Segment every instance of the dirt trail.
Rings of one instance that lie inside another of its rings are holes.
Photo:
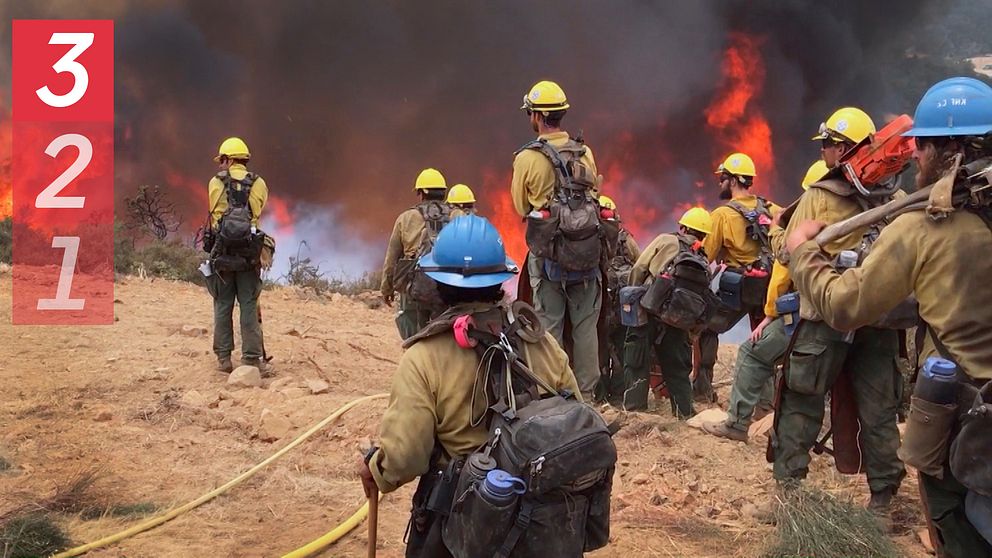
[[[251,467],[344,403],[360,396],[387,391],[401,350],[390,310],[338,295],[314,300],[286,287],[263,293],[266,344],[278,371],[262,388],[228,389],[225,376],[214,371],[210,337],[211,307],[206,291],[189,284],[128,278],[116,285],[116,324],[102,327],[11,327],[10,322],[11,283],[9,274],[0,277],[0,453],[15,469],[0,473],[0,512],[31,497],[43,496],[77,472],[95,467],[104,472],[96,487],[121,505],[150,502],[164,509],[195,498]],[[764,455],[764,438],[747,446],[714,439],[671,419],[665,402],[658,413],[632,415],[616,438],[621,456],[615,488],[612,545],[592,555],[599,557],[662,556],[696,557],[757,556],[773,530],[748,517],[748,504],[762,502],[775,487]],[[278,556],[316,538],[350,515],[364,501],[354,472],[361,440],[374,439],[385,401],[376,401],[347,413],[341,420],[231,492],[171,522],[89,556]],[[413,485],[385,498],[380,511],[380,557],[400,557]],[[899,495],[893,538],[907,556],[926,556],[912,532],[920,527],[915,479],[910,478]],[[815,459],[810,481],[827,490],[861,500],[868,495],[863,478],[836,475],[826,458]],[[134,524],[137,519],[82,519],[75,515],[64,522],[74,542],[86,543]],[[263,408],[288,419],[294,426],[286,436],[270,444],[257,438]],[[364,556],[364,525],[326,552],[324,556]],[[324,378],[330,385],[329,392],[313,396],[305,381]],[[720,362],[731,364],[736,350],[723,346]],[[726,380],[730,367],[720,364],[716,381]],[[725,402],[729,387],[719,388]]]

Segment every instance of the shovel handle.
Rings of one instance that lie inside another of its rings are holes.
[[[377,549],[377,534],[379,497],[378,490],[373,490],[368,499],[369,512],[368,519],[368,558],[375,558]]]

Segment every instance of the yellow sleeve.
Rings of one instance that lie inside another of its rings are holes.
[[[713,231],[703,239],[703,248],[709,261],[713,262],[719,257],[724,244],[725,234],[723,228],[726,221],[722,207],[712,211],[711,215]]]
[[[249,196],[249,202],[253,217],[252,224],[257,227],[268,198],[268,189],[264,179],[258,177],[253,184]]]
[[[216,228],[219,221],[227,207],[226,199],[221,199],[224,192],[223,182],[215,177],[209,181],[208,188],[208,206],[211,212],[211,227]]]
[[[791,272],[801,296],[805,297],[830,326],[841,331],[850,331],[871,323],[895,307],[912,293],[920,272],[919,251],[924,240],[908,219],[896,219],[893,223],[883,229],[861,267],[847,270],[839,275],[827,257],[812,240],[800,245],[792,256]]]
[[[769,233],[769,242],[770,248],[774,257],[777,259],[785,243],[785,230],[781,227],[776,225],[770,228]]]
[[[529,194],[526,184],[534,182],[535,178],[533,166],[526,155],[526,150],[516,155],[513,164],[513,172],[510,193],[514,208],[521,217],[526,217],[534,208],[530,205]]]
[[[388,493],[428,472],[435,439],[435,427],[437,423],[435,394],[426,373],[422,353],[412,348],[404,353],[393,379],[389,404],[383,416],[380,428],[380,449],[369,462],[370,469],[381,492]]]
[[[774,317],[778,316],[775,306],[776,299],[789,291],[792,282],[788,267],[784,266],[778,260],[774,260],[773,266],[766,297],[766,302],[764,310],[764,314],[769,317]]]
[[[394,288],[393,276],[398,261],[404,254],[401,235],[402,221],[402,213],[396,220],[390,237],[388,243],[382,269],[382,275],[380,288],[381,292],[385,297],[393,294]]]

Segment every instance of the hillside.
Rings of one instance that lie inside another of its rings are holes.
[[[214,371],[210,337],[211,307],[206,291],[191,284],[129,277],[117,284],[115,309],[118,321],[113,326],[72,328],[12,327],[10,323],[10,273],[0,276],[0,455],[12,468],[0,473],[0,515],[18,505],[42,498],[83,470],[101,472],[93,488],[103,509],[152,504],[161,511],[193,499],[256,464],[341,405],[360,396],[388,391],[391,374],[402,353],[390,309],[343,296],[313,297],[288,287],[263,292],[264,328],[277,373],[260,388],[228,388],[225,376]],[[594,557],[664,556],[758,556],[775,529],[754,521],[752,504],[762,502],[775,487],[764,454],[764,438],[746,446],[714,439],[675,421],[666,412],[631,415],[617,437],[621,457],[615,484],[613,543]],[[360,442],[374,437],[385,402],[379,399],[358,408],[233,491],[162,526],[88,556],[274,556],[294,549],[331,529],[361,505],[363,497],[354,473]],[[385,497],[380,514],[380,557],[401,557],[413,485]],[[914,533],[920,527],[915,479],[911,476],[899,495],[892,536],[907,556],[926,556]],[[58,516],[75,544],[88,542],[135,524],[137,518],[77,513]],[[836,495],[865,499],[868,491],[861,478],[838,476],[822,456],[813,462],[812,483]],[[364,525],[322,555],[327,556],[365,556]],[[721,365],[716,373],[722,401],[726,401],[728,367]],[[281,433],[277,419],[262,427],[262,413],[288,419],[289,430]],[[326,393],[314,394],[306,381],[323,379],[329,386]],[[720,360],[731,363],[736,348],[724,345]]]

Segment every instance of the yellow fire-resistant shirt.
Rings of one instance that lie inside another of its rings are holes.
[[[487,440],[488,433],[484,422],[476,426],[470,425],[486,405],[480,391],[477,395],[475,418],[471,409],[479,358],[475,350],[459,347],[450,331],[417,342],[404,353],[393,379],[389,404],[383,416],[380,431],[380,448],[370,462],[370,469],[380,490],[388,493],[428,472],[432,450],[437,439],[447,456],[461,456],[472,452]],[[540,342],[535,344],[521,343],[523,357],[532,371],[558,390],[566,389],[581,397],[574,375],[568,365],[568,357],[549,333]],[[486,308],[491,306],[475,304],[463,308]]]
[[[639,256],[631,270],[630,285],[643,285],[646,281],[659,275],[679,253],[680,249],[679,236],[674,233],[664,233],[657,236],[644,250]],[[687,236],[686,241],[692,244],[696,241]]]
[[[215,176],[208,183],[208,203],[211,210],[211,225],[216,228],[219,221],[228,207],[228,201],[223,182]],[[252,224],[257,227],[267,200],[268,192],[267,185],[259,175],[252,185],[248,201],[253,215]],[[230,176],[237,180],[243,179],[247,173],[247,168],[242,164],[232,164],[229,169]],[[241,184],[232,181],[232,186],[240,192]]]
[[[785,230],[786,237],[802,222],[808,220],[815,220],[830,224],[836,223],[861,212],[861,208],[853,197],[847,197],[839,195],[821,188],[810,187],[802,196]],[[824,247],[824,251],[832,260],[840,251],[853,249],[857,247],[868,228],[864,227],[829,243]],[[800,316],[805,319],[816,320],[821,319],[809,302],[804,292],[800,288]],[[797,264],[793,257],[787,265],[795,283],[795,272]]]
[[[776,260],[773,263],[773,267],[767,291],[766,302],[764,309],[764,315],[773,318],[778,316],[775,305],[775,301],[781,296],[789,292],[792,287],[792,280],[788,268]]]
[[[988,286],[992,273],[992,258],[988,257],[992,234],[979,217],[969,212],[959,210],[940,223],[930,220],[923,211],[901,215],[884,228],[861,267],[847,270],[841,275],[832,267],[829,257],[820,251],[813,240],[802,244],[792,255],[792,274],[804,300],[808,300],[828,324],[839,330],[851,330],[870,324],[914,293],[919,303],[920,316],[928,323],[959,365],[973,378],[992,379],[992,289]],[[922,353],[923,358],[937,353],[928,334]]]
[[[761,245],[759,241],[751,238],[747,235],[747,220],[736,210],[728,205],[715,208],[711,213],[713,224],[712,232],[703,241],[704,248],[710,261],[720,261],[731,267],[742,267],[752,263],[759,258]],[[749,195],[732,199],[747,209],[753,209],[757,207],[757,196]],[[766,205],[770,213],[774,215],[782,209],[778,206],[770,202]]]
[[[414,206],[400,214],[396,220],[388,243],[382,270],[382,276],[380,288],[383,295],[390,296],[394,291],[397,278],[394,277],[398,261],[403,257],[411,258],[416,256],[422,241],[422,236],[425,232],[426,223],[419,209]]]
[[[551,163],[545,155],[535,149],[525,149],[516,155],[513,164],[513,174],[511,184],[511,196],[515,210],[521,217],[525,217],[533,210],[545,207],[553,194],[556,181],[554,170]],[[562,146],[568,142],[569,136],[566,131],[538,135],[538,139],[545,139],[553,146]],[[579,160],[588,167],[594,177],[598,175],[592,149],[587,146],[585,155]],[[598,187],[593,189],[593,195],[598,198]]]

